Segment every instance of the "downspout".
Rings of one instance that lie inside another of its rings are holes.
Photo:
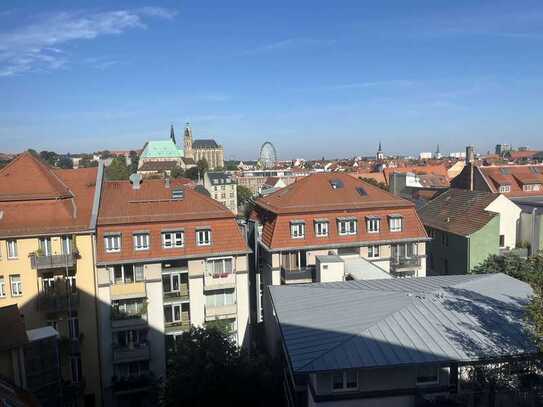
[[[468,235],[467,238],[467,274],[470,274],[471,272],[471,235]]]

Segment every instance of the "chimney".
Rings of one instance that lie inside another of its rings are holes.
[[[466,155],[465,160],[469,170],[469,181],[468,190],[473,192],[474,188],[474,160],[475,162],[474,153],[474,146],[470,145],[469,145],[467,146],[466,147]]]
[[[164,180],[165,186],[165,188],[169,189],[170,187],[170,178],[166,176]]]

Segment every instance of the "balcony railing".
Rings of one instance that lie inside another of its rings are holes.
[[[113,349],[113,363],[120,363],[150,359],[150,349],[147,343],[141,343],[143,344],[134,345],[130,347],[117,347]]]
[[[46,312],[61,312],[66,311],[77,308],[79,305],[79,293],[75,292],[67,293],[69,292],[59,293],[55,292],[51,293],[42,293],[38,297],[38,310]]]
[[[188,320],[176,321],[178,322],[165,323],[165,333],[167,334],[171,333],[175,333],[189,330],[191,325],[189,320],[187,319]]]
[[[407,276],[415,274],[416,270],[421,267],[421,258],[417,257],[413,258],[392,258],[390,265],[390,270],[391,274],[401,275],[403,276]]]
[[[130,314],[119,311],[112,307],[111,316],[111,324],[113,328],[119,328],[137,325],[143,325],[147,324],[147,314],[145,310],[139,313],[132,313]]]
[[[231,288],[235,287],[235,273],[232,272],[228,273],[206,273],[204,277],[204,289],[212,289]]]
[[[31,262],[31,268],[38,270],[45,270],[61,268],[69,267],[70,268],[74,267],[75,263],[75,258],[73,254],[49,255],[38,255],[34,254],[30,256]]]
[[[206,319],[214,319],[220,316],[234,316],[237,312],[237,304],[226,304],[228,305],[211,306],[205,305],[205,315]]]
[[[134,393],[148,390],[157,382],[152,372],[147,372],[137,376],[121,377],[113,377],[112,384],[112,389],[117,395],[122,394]]]
[[[163,294],[164,302],[171,302],[171,300],[188,299],[189,297],[189,292],[188,283],[180,284],[179,291],[174,291],[166,292],[166,290]]]
[[[303,283],[310,282],[314,281],[314,267],[303,267],[305,268],[291,269],[281,268],[281,279],[283,284],[298,283]]]

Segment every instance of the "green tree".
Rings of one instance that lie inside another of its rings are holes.
[[[39,152],[39,158],[40,156],[41,160],[45,162],[51,166],[55,166],[57,162],[58,158],[58,156],[55,152],[45,151],[46,150]]]
[[[185,175],[185,171],[182,167],[178,166],[175,166],[172,170],[170,174],[171,178],[183,178]]]
[[[253,194],[250,189],[242,185],[238,185],[237,188],[237,206],[241,206],[247,203],[252,198]]]
[[[129,169],[126,164],[126,159],[119,157],[112,159],[111,164],[107,167],[106,172],[108,180],[127,180],[130,174]]]
[[[186,170],[184,175],[185,177],[196,181],[199,177],[199,171],[198,167],[193,167]]]
[[[206,172],[208,172],[209,168],[209,165],[206,159],[204,157],[197,162],[197,167],[200,172],[200,176],[203,177]]]
[[[132,150],[129,153],[129,157],[131,162],[129,167],[129,171],[130,173],[134,173],[137,172],[139,164],[139,156],[136,151]]]
[[[364,177],[359,177],[359,179],[365,182],[375,186],[384,190],[387,190],[386,184],[384,182],[380,182],[372,178]]]
[[[224,331],[212,325],[205,328],[192,328],[177,338],[168,362],[168,372],[161,394],[161,403],[162,407],[191,406],[198,406],[218,404],[225,406],[249,405],[254,406],[275,406],[284,404],[281,399],[280,375],[274,375],[271,363],[262,357],[249,358],[248,354],[237,347]]]
[[[57,160],[56,165],[58,167],[64,169],[72,169],[73,167],[73,161],[67,156],[62,156]]]
[[[224,169],[228,171],[236,171],[238,170],[237,166],[239,165],[239,162],[235,161],[225,161],[224,164]]]
[[[81,168],[85,168],[96,167],[98,166],[98,162],[94,160],[85,157],[80,160],[78,165],[80,169]]]

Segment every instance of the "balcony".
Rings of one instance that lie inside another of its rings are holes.
[[[220,289],[235,288],[236,282],[236,278],[235,273],[229,272],[231,273],[206,273],[204,277],[204,290],[215,290]]]
[[[147,316],[146,312],[131,314],[127,314],[112,308],[111,315],[111,324],[112,328],[121,328],[138,326],[147,325]]]
[[[176,302],[180,300],[188,300],[189,298],[189,291],[188,284],[186,283],[182,283],[179,287],[179,291],[172,291],[166,292],[166,290],[163,294],[163,298],[165,304],[166,303]]]
[[[146,297],[146,293],[145,282],[135,282],[131,283],[127,283],[113,284],[111,287],[111,297],[113,300],[118,299],[122,299],[139,298]]]
[[[79,292],[74,292],[70,293],[66,292],[63,293],[59,292],[46,293],[42,292],[38,297],[38,310],[45,312],[64,312],[69,310],[78,308],[79,304]]]
[[[404,277],[411,276],[415,275],[417,270],[421,267],[421,260],[420,256],[415,258],[395,258],[391,259],[390,266],[390,274],[396,277]]]
[[[283,267],[281,269],[281,278],[282,284],[306,283],[310,283],[314,281],[314,275],[315,271],[314,267],[306,267],[295,269],[287,269]]]
[[[165,323],[165,332],[166,334],[170,334],[188,331],[189,330],[191,325],[189,320],[188,319],[186,320],[179,321],[177,322]]]
[[[48,270],[62,268],[73,268],[76,263],[75,258],[73,254],[49,255],[40,255],[34,254],[30,256],[31,262],[31,267],[39,271],[42,270]]]
[[[205,306],[205,316],[206,320],[211,319],[209,320],[213,320],[218,317],[235,316],[237,313],[237,304],[228,304],[230,305],[214,306]]]
[[[135,361],[146,360],[150,359],[150,347],[146,342],[141,344],[133,345],[125,347],[114,347],[113,352],[113,363],[122,363]]]

